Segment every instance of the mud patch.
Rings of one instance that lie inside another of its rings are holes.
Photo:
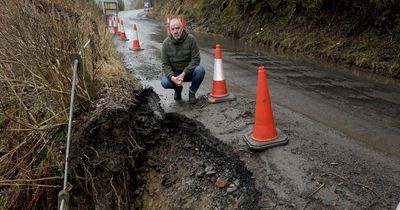
[[[147,209],[195,209],[200,207],[204,209],[257,209],[257,195],[251,173],[244,166],[244,165],[228,146],[222,143],[210,134],[202,125],[195,121],[178,114],[167,114],[164,123],[168,137],[165,142],[161,142],[153,146],[146,151],[147,160],[141,168],[141,177],[144,177],[144,183],[140,189],[143,193],[140,208]]]
[[[207,209],[258,209],[258,193],[255,189],[252,175],[245,167],[231,148],[212,136],[208,130],[198,122],[177,114],[164,114],[158,103],[159,98],[152,90],[147,89],[139,93],[133,93],[134,99],[98,108],[90,118],[79,118],[79,128],[75,135],[72,150],[69,173],[71,202],[72,207],[78,209],[195,209],[201,207]]]

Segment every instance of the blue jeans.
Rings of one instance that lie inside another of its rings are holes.
[[[184,82],[188,82],[191,81],[192,83],[189,89],[195,93],[196,93],[200,86],[204,78],[205,72],[204,66],[198,65],[193,71],[191,74],[186,74],[184,80]],[[166,89],[175,89],[177,88],[176,84],[171,81],[168,77],[164,75],[162,78],[161,83],[162,86]],[[177,76],[183,72],[181,71],[173,70],[174,76]]]

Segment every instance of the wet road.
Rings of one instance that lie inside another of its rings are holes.
[[[223,55],[224,75],[228,85],[228,91],[240,98],[255,99],[257,82],[257,68],[261,65],[266,66],[272,103],[289,109],[333,129],[359,143],[391,157],[400,158],[400,82],[328,65],[318,64],[314,62],[277,54],[258,47],[246,44],[238,40],[224,38],[208,34],[194,33],[201,51],[201,63],[207,70],[205,79],[198,93],[200,95],[210,92],[213,78],[214,48],[217,43],[222,45]],[[120,52],[127,52],[128,56],[123,59],[129,68],[139,72],[140,78],[145,86],[152,86],[161,95],[165,96],[162,105],[167,112],[175,110],[171,91],[165,91],[160,87],[159,80],[161,74],[160,51],[162,42],[167,35],[164,26],[155,21],[148,19],[146,14],[141,10],[121,12],[119,16],[124,19],[126,33],[130,40],[126,43],[116,42]],[[144,50],[139,52],[128,52],[131,45],[133,23],[137,24],[140,43]],[[135,62],[138,58],[143,62]]]

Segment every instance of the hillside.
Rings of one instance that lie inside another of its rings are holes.
[[[258,43],[270,48],[277,50],[336,63],[393,78],[400,78],[400,5],[398,1],[378,0],[371,1],[315,0],[285,1],[281,0],[265,1],[243,0],[230,0],[218,1],[194,0],[180,1],[166,0],[162,1],[158,0],[153,2],[155,6],[155,12],[153,16],[160,19],[170,16],[184,15],[185,19],[192,23],[193,30],[204,31],[238,38],[248,41]]]

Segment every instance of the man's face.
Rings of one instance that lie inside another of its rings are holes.
[[[183,31],[180,23],[177,19],[173,19],[170,24],[170,31],[174,39],[176,39],[176,40],[180,38],[182,34],[182,30]]]

